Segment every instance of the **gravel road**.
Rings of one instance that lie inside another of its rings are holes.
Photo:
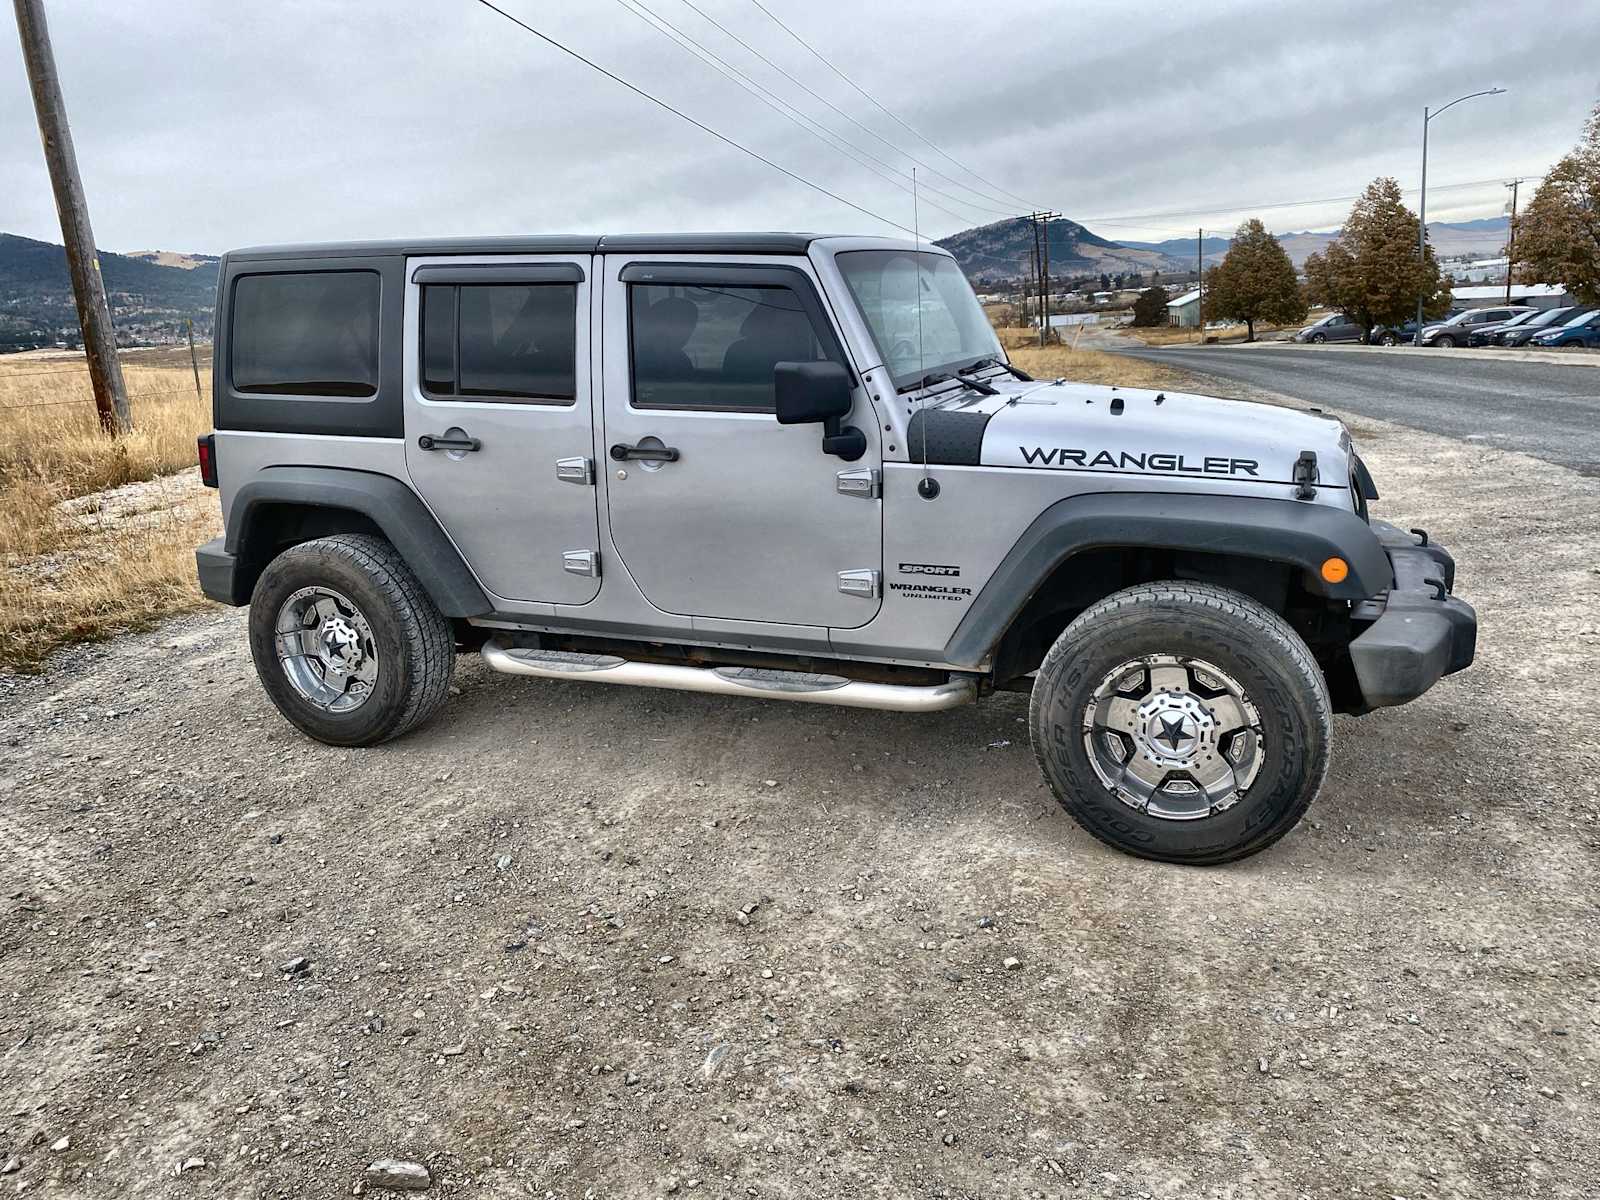
[[[277,718],[251,674],[240,612],[213,610],[56,658],[41,676],[0,676],[0,902],[0,1187],[45,1196],[350,1196],[376,1158],[425,1163],[434,1194],[472,1196],[1319,1198],[1589,1197],[1600,1174],[1599,743],[1591,734],[1595,661],[1600,653],[1600,481],[1527,456],[1358,418],[1355,429],[1384,494],[1378,514],[1427,527],[1459,553],[1461,586],[1484,622],[1479,663],[1406,708],[1337,723],[1333,770],[1307,820],[1267,854],[1222,869],[1173,868],[1117,856],[1078,830],[1043,789],[1026,743],[1024,697],[923,717],[511,679],[464,658],[442,718],[401,742],[362,752],[312,745]]]
[[[1125,338],[1097,342],[1098,348],[1113,349],[1139,358],[1303,398],[1305,402],[1531,455],[1600,478],[1600,367],[1436,354],[1425,351],[1216,346],[1129,349]]]

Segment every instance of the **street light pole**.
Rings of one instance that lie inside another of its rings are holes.
[[[1419,270],[1426,260],[1426,184],[1428,131],[1431,120],[1457,104],[1477,97],[1503,94],[1506,89],[1496,87],[1462,96],[1435,111],[1425,107],[1422,155],[1422,172],[1419,202]],[[1417,301],[1416,326],[1413,346],[1421,346],[1426,297],[1420,293]]]

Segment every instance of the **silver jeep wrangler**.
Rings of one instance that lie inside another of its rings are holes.
[[[542,237],[274,247],[233,251],[222,260],[215,344],[214,432],[201,440],[202,474],[220,490],[226,535],[198,549],[200,585],[215,601],[250,606],[249,646],[266,691],[289,722],[330,745],[369,745],[411,731],[443,704],[455,654],[475,648],[493,669],[513,674],[913,712],[953,708],[996,690],[1029,691],[1032,744],[1053,794],[1093,835],[1131,854],[1186,863],[1219,863],[1259,851],[1293,827],[1322,783],[1334,714],[1404,703],[1473,660],[1474,610],[1453,595],[1454,561],[1427,537],[1368,518],[1376,491],[1342,424],[1322,415],[1197,396],[1031,379],[1010,364],[955,261],[940,250],[879,238],[762,234]]]

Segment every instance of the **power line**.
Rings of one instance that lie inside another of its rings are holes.
[[[737,67],[727,62],[639,0],[616,0],[622,6],[681,47],[707,63],[786,119],[811,134],[828,147],[839,152],[910,195],[912,188],[893,177],[909,180],[910,176],[811,118],[772,93]],[[954,202],[982,212],[995,212],[940,190],[924,186],[923,190],[931,191]],[[929,205],[959,221],[967,221],[971,218],[928,200]]]
[[[947,161],[999,193],[1031,208],[1036,207],[1014,193],[1000,187],[956,159],[887,108],[873,96],[847,76],[829,59],[819,52],[776,16],[759,0],[750,0],[753,4],[790,37],[881,112],[932,149]]]
[[[474,0],[520,28],[655,105],[789,178],[853,210],[905,232],[912,232],[911,228],[847,199],[825,187],[788,169],[671,105],[579,53],[499,7],[490,0]]]
[[[952,185],[970,192],[1003,208],[991,208],[953,197],[975,209],[1006,217],[1015,216],[1014,207],[1007,201],[966,184],[931,166],[880,134],[839,107],[751,45],[690,0],[679,0],[688,8],[760,61],[811,97],[860,130],[923,169]],[[921,190],[931,190],[926,183],[920,183]]]

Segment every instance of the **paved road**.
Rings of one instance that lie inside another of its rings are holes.
[[[1301,398],[1310,403],[1524,452],[1592,476],[1600,476],[1600,368],[1459,356],[1285,348],[1186,347],[1119,350],[1133,356]]]

